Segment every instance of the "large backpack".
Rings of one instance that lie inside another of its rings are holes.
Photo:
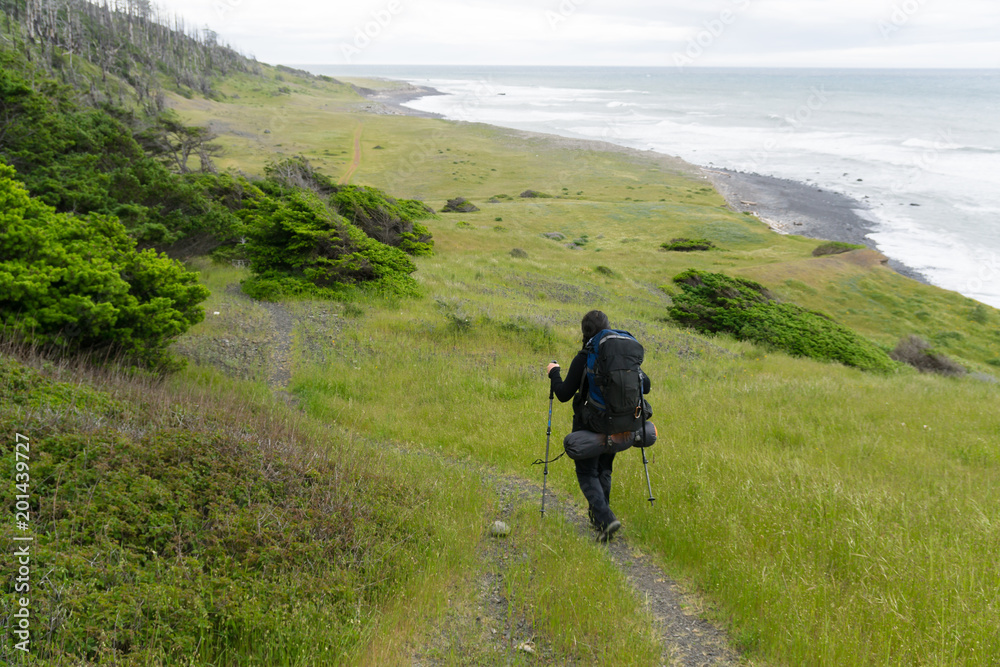
[[[586,374],[587,390],[582,406],[581,417],[588,430],[609,435],[625,432],[640,431],[643,427],[642,422],[652,416],[652,411],[648,403],[643,398],[643,374],[641,367],[644,357],[644,347],[627,331],[605,329],[594,335],[584,347],[587,357]]]

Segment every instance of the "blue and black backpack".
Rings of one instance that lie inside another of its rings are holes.
[[[585,346],[583,351],[588,355],[585,376],[588,388],[582,405],[581,417],[588,430],[609,435],[637,431],[643,428],[642,422],[652,416],[652,409],[643,397],[643,383],[644,375],[641,366],[644,359],[644,347],[627,331],[605,329],[594,335]]]

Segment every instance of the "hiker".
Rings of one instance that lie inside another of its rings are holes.
[[[585,400],[589,390],[586,370],[588,354],[586,348],[589,341],[598,333],[611,327],[608,318],[602,311],[592,310],[584,316],[581,323],[583,346],[571,362],[565,381],[561,377],[561,367],[556,361],[548,365],[547,372],[551,382],[551,390],[560,402],[566,402],[573,398],[573,431],[589,430],[583,413]],[[599,541],[608,541],[621,526],[621,522],[616,518],[610,507],[611,481],[615,451],[608,451],[597,456],[575,461],[577,478],[582,491],[589,504],[588,513],[592,526],[597,530]],[[649,378],[643,374],[642,391],[646,395],[650,390]]]

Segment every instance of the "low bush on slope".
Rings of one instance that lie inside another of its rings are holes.
[[[275,408],[230,396],[202,395],[197,405],[179,399],[158,383],[112,377],[108,391],[93,388],[93,379],[71,371],[67,381],[49,377],[7,355],[0,355],[0,422],[5,460],[14,461],[14,432],[26,434],[30,441],[30,486],[32,654],[36,664],[336,664],[357,644],[373,610],[406,575],[414,554],[398,547],[422,533],[419,491],[388,477],[330,457]],[[7,627],[17,606],[13,577],[6,577],[0,595]],[[8,545],[17,533],[11,521],[0,532]],[[17,653],[7,641],[0,658],[13,660]],[[13,516],[13,493],[4,499]]]
[[[730,277],[723,274],[690,269],[672,279],[683,291],[675,297],[669,315],[676,321],[704,333],[725,333],[798,356],[810,357],[822,361],[834,361],[866,370],[886,372],[897,368],[896,363],[878,346],[819,312],[807,310],[794,304],[778,302],[762,285],[746,279]]]

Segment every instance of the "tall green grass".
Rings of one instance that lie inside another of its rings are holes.
[[[660,491],[659,516],[644,511],[637,475],[625,483],[627,512],[637,530],[666,561],[691,576],[720,602],[743,644],[779,662],[833,664],[987,664],[1000,648],[995,595],[1000,579],[995,563],[1000,521],[995,421],[981,408],[996,398],[996,388],[981,383],[920,377],[876,378],[842,369],[770,357],[753,362],[715,361],[700,369],[680,369],[665,400],[669,411],[659,423],[663,436],[653,457],[654,480]]]
[[[512,563],[507,574],[507,591],[514,601],[515,609],[528,618],[556,654],[583,664],[606,665],[659,665],[662,644],[654,629],[653,620],[621,571],[610,565],[603,546],[581,540],[575,528],[560,515],[550,511],[542,518],[536,504],[524,504],[512,519],[518,530],[514,537],[520,541],[526,555],[520,562]]]
[[[516,275],[502,285],[482,277],[488,270],[458,259],[422,268],[427,285],[442,285],[437,297],[387,308],[372,303],[362,322],[330,345],[324,364],[302,367],[292,387],[312,415],[382,437],[414,442],[453,455],[485,462],[526,477],[539,473],[528,464],[543,453],[548,387],[542,367],[552,357],[567,363],[578,347],[578,318],[589,306],[604,306],[616,326],[632,329],[648,347],[646,367],[654,382],[651,398],[661,439],[650,452],[650,471],[657,504],[649,508],[640,457],[628,451],[616,460],[614,505],[631,539],[651,549],[663,567],[694,582],[716,605],[716,615],[750,653],[778,663],[843,664],[985,664],[1000,649],[994,593],[1000,585],[994,557],[1000,544],[1000,473],[996,423],[987,407],[996,401],[997,386],[982,381],[924,377],[908,371],[881,378],[836,365],[797,360],[724,339],[700,339],[649,317],[659,296],[648,293],[630,303],[626,281],[578,284],[579,294],[601,293],[600,301],[552,298],[557,286],[573,284],[541,266],[539,275]],[[579,494],[570,463],[553,463],[549,483],[574,498]],[[570,406],[555,405],[553,452],[569,428]],[[553,598],[576,590],[571,576],[553,588]],[[598,556],[570,560],[574,569]]]

